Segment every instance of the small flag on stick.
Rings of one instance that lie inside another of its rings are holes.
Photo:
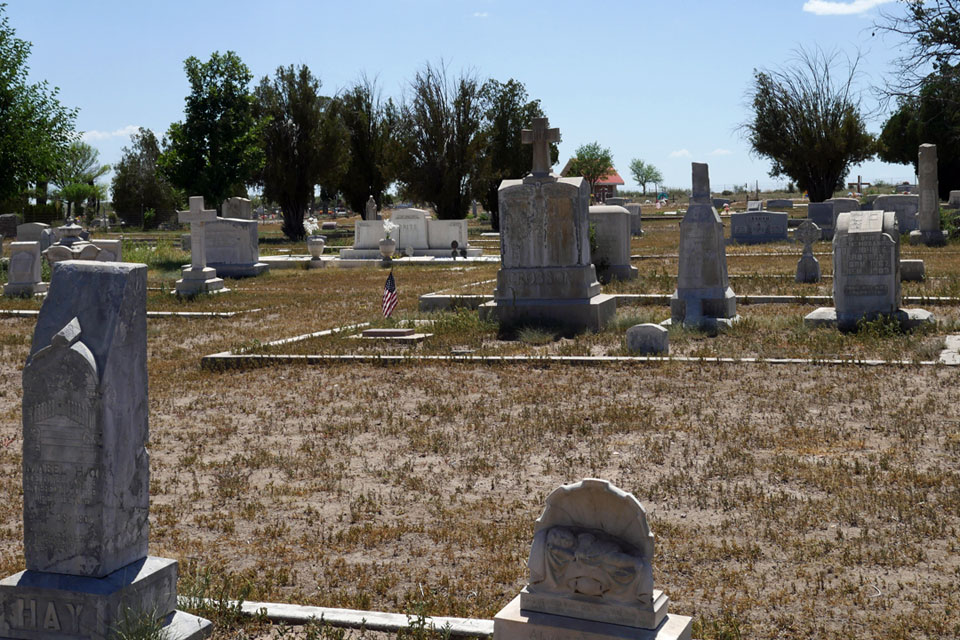
[[[385,318],[389,318],[398,303],[398,297],[396,285],[392,269],[385,283],[382,298],[382,313]]]

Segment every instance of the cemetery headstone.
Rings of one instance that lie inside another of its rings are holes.
[[[724,209],[722,207],[731,205],[731,200],[726,198],[712,198],[712,204],[718,211]]]
[[[834,253],[833,260],[834,270],[833,289],[834,307],[818,309],[805,317],[804,322],[810,326],[835,325],[842,330],[855,329],[861,320],[871,320],[881,315],[893,318],[908,328],[921,323],[933,322],[932,314],[922,309],[901,309],[900,262],[900,237],[894,211],[849,211],[838,216],[836,234],[833,241]]]
[[[832,240],[835,232],[836,223],[836,219],[839,213],[859,209],[859,203],[856,199],[850,198],[843,198],[841,199],[830,199],[823,202],[815,203],[812,202],[808,204],[807,213],[807,218],[818,226],[821,231],[821,239],[828,240]]]
[[[923,244],[929,246],[942,246],[946,244],[946,235],[941,229],[940,222],[940,207],[938,175],[937,147],[933,144],[920,144],[918,153],[919,179],[919,194],[918,229],[910,233],[909,238],[910,244]]]
[[[708,165],[700,163],[692,163],[693,189],[689,207],[680,224],[679,262],[677,288],[671,299],[671,319],[667,322],[680,323],[689,326],[711,329],[721,325],[728,326],[737,319],[736,306],[736,296],[729,284],[722,222],[710,199]]]
[[[956,209],[960,209],[960,190],[955,190],[949,192],[948,208]]]
[[[748,201],[747,204],[746,211],[760,211],[762,208],[762,201],[755,200],[753,201]]]
[[[42,233],[45,230],[50,229],[50,225],[43,223],[33,222],[21,224],[16,227],[16,235],[17,241],[40,242]]]
[[[23,371],[23,487],[24,553],[27,569],[0,581],[0,633],[7,638],[30,639],[103,640],[116,634],[116,625],[125,617],[153,616],[164,622],[164,636],[170,640],[200,639],[210,634],[210,622],[176,610],[177,561],[148,556],[149,469],[146,334],[146,265],[65,260],[54,267],[51,290],[40,311],[29,356]]]
[[[398,208],[391,213],[390,221],[398,226],[392,231],[391,238],[405,255],[410,249],[410,256],[449,257],[451,244],[455,240],[461,249],[465,250],[468,257],[475,257],[482,254],[482,249],[470,247],[467,235],[468,229],[466,220],[435,220],[424,210],[412,208]],[[379,243],[385,236],[383,220],[360,220],[355,222],[354,242],[352,248],[340,250],[340,259],[380,259]]]
[[[0,214],[0,239],[7,237],[17,237],[19,221],[19,217],[17,213]]]
[[[595,242],[595,250],[591,246],[591,256],[599,281],[605,283],[614,280],[628,280],[637,279],[638,269],[630,264],[630,253],[630,213],[623,206],[597,205],[589,207],[589,220]]]
[[[41,231],[40,237],[39,239],[41,252],[45,250],[57,241],[55,229],[49,228]]]
[[[668,613],[669,597],[654,587],[652,568],[654,549],[654,538],[647,522],[646,511],[636,498],[603,480],[586,479],[577,483],[561,486],[549,495],[543,512],[536,522],[528,563],[529,579],[527,587],[494,617],[494,640],[545,638],[556,639],[581,638],[593,640],[640,638],[651,640],[690,640],[693,619]]]
[[[97,239],[92,242],[100,250],[95,259],[102,262],[122,262],[122,239],[111,240],[101,239]]]
[[[756,244],[783,241],[788,240],[788,214],[780,212],[758,211],[751,211],[747,212],[736,212],[730,215],[731,227],[731,241],[742,244]]]
[[[618,206],[623,207],[627,202],[627,198],[621,197],[608,197],[604,200],[604,204],[610,206]]]
[[[889,211],[895,212],[899,234],[905,234],[918,228],[917,214],[919,209],[920,197],[917,195],[894,194],[878,196],[872,206],[872,210]]]
[[[819,227],[812,220],[807,219],[800,224],[795,233],[797,240],[803,243],[802,255],[798,262],[796,272],[795,281],[799,283],[816,283],[820,281],[821,277],[820,265],[818,259],[814,256],[812,247],[813,243],[821,239],[822,233]]]
[[[645,355],[669,355],[669,333],[667,328],[657,324],[648,323],[639,324],[629,328],[626,333],[626,346],[628,351]]]
[[[218,277],[253,277],[261,274],[268,270],[268,265],[259,261],[259,237],[258,232],[259,224],[257,220],[228,217],[221,217],[205,224],[204,235],[205,250],[207,265],[216,270]],[[223,203],[223,211],[243,209],[242,198],[233,198]],[[245,206],[249,212],[249,200]],[[228,206],[231,200],[235,202]]]
[[[10,253],[7,271],[8,281],[4,286],[3,293],[7,296],[30,296],[47,291],[48,285],[41,281],[42,268],[40,246],[39,242],[14,242],[9,245]]]
[[[630,213],[630,230],[632,236],[643,236],[644,234],[642,227],[642,209],[640,203],[628,203],[625,207]]]
[[[925,265],[923,259],[902,259],[900,262],[900,278],[901,282],[922,282],[925,278]]]
[[[522,326],[538,325],[554,328],[568,335],[587,330],[599,331],[609,323],[616,311],[616,298],[602,293],[590,255],[589,232],[589,213],[590,185],[582,177],[562,178],[550,172],[549,143],[560,141],[559,129],[550,129],[546,118],[534,118],[531,129],[522,130],[522,142],[533,146],[533,169],[525,178],[502,181],[498,190],[500,216],[501,262],[493,301],[480,305],[480,315],[498,320],[502,333],[510,333]]]
[[[789,199],[767,199],[767,208],[769,209],[773,208],[784,209],[782,208],[790,209],[794,208],[794,202]]]
[[[221,209],[223,218],[229,218],[245,220],[255,220],[250,199],[239,197],[232,197],[223,201]]]
[[[205,235],[205,225],[216,220],[216,210],[204,210],[203,196],[190,196],[189,201],[189,210],[178,212],[178,220],[181,224],[190,223],[191,249],[191,264],[182,268],[182,278],[176,281],[175,290],[176,295],[189,296],[205,293],[217,293],[227,291],[221,278],[217,277],[216,269],[207,266]]]

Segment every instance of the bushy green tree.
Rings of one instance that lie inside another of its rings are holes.
[[[915,174],[918,170],[918,148],[921,143],[937,144],[939,197],[943,200],[948,199],[950,191],[956,188],[960,179],[960,134],[960,75],[935,73],[929,75],[916,97],[904,97],[900,99],[897,111],[887,120],[879,137],[879,157],[887,162],[913,165]]]
[[[289,239],[298,240],[305,236],[304,215],[313,198],[316,185],[338,183],[347,165],[347,133],[332,107],[333,99],[319,94],[321,84],[305,64],[295,68],[291,66],[278,68],[273,78],[263,77],[256,90],[256,114],[262,125],[262,147],[265,162],[259,179],[264,189],[264,199],[278,203],[283,213],[283,232]]]
[[[475,76],[465,72],[456,78],[449,78],[444,65],[434,66],[428,63],[415,77],[410,86],[412,97],[403,107],[399,125],[396,177],[402,183],[400,191],[413,199],[433,205],[439,219],[465,219],[472,197],[472,181],[479,173],[483,137],[480,133],[483,116],[482,101],[479,95],[480,86]]]
[[[99,151],[87,143],[79,140],[71,142],[60,156],[58,164],[50,177],[52,181],[61,188],[74,183],[83,183],[92,184],[110,171],[110,165],[99,163]]]
[[[609,148],[604,148],[597,142],[592,142],[578,147],[567,169],[567,175],[574,176],[582,176],[590,185],[592,190],[597,182],[609,173],[613,166],[613,158]]]
[[[648,183],[652,183],[656,185],[660,184],[663,180],[662,174],[655,166],[640,159],[632,159],[629,167],[634,180],[641,185],[643,194],[646,195],[646,188]]]
[[[187,196],[202,195],[208,206],[220,207],[225,198],[237,195],[246,196],[245,186],[254,182],[263,165],[263,156],[258,125],[253,112],[254,97],[248,89],[253,75],[235,52],[228,51],[224,54],[215,51],[206,63],[192,56],[185,60],[184,67],[192,92],[185,98],[185,120],[171,124],[165,140],[165,148],[160,159],[161,169],[175,187],[183,190]]]
[[[160,155],[160,146],[154,133],[148,129],[140,128],[138,132],[131,136],[131,147],[124,147],[122,158],[116,166],[111,186],[113,208],[118,215],[131,223],[148,227],[145,215],[148,210],[161,211],[171,211],[184,203],[183,196],[170,183],[164,174],[158,170],[158,162]]]
[[[17,38],[5,13],[6,4],[0,4],[0,202],[19,196],[32,184],[45,182],[57,167],[59,160],[76,136],[74,129],[76,110],[63,107],[57,99],[58,89],[50,87],[47,82],[32,83],[28,81],[27,61],[31,47],[30,43]]]
[[[852,165],[865,161],[875,155],[875,139],[867,131],[854,85],[857,63],[853,60],[838,81],[833,77],[838,55],[817,51],[812,53],[801,50],[794,63],[776,71],[755,71],[753,85],[748,93],[753,109],[753,118],[742,126],[753,152],[772,161],[771,177],[785,176],[796,182],[800,191],[808,191],[811,202],[820,202],[831,197],[838,183],[842,183]]]
[[[394,178],[396,146],[394,140],[401,113],[392,100],[382,101],[375,81],[364,77],[336,99],[340,118],[348,133],[349,144],[348,165],[339,185],[340,190],[349,207],[356,212],[364,211],[367,200],[372,194],[379,207],[383,207],[386,190]]]
[[[521,178],[530,172],[532,165],[532,146],[522,144],[520,131],[524,128],[529,127],[533,119],[544,116],[539,100],[530,100],[525,87],[521,82],[510,78],[505,84],[491,78],[485,82],[480,92],[484,108],[484,122],[481,133],[483,137],[483,149],[476,186],[477,198],[491,214],[491,223],[494,230],[499,230],[499,214],[498,189],[502,180]],[[551,144],[551,160],[555,163],[559,157],[558,144]]]

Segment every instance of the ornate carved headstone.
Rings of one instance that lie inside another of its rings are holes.
[[[729,325],[736,320],[736,297],[729,285],[723,228],[719,215],[712,205],[710,195],[708,165],[699,163],[692,163],[693,191],[689,207],[680,224],[679,262],[677,288],[671,299],[671,322],[691,326],[712,329],[720,325]]]
[[[928,246],[941,246],[946,244],[946,235],[940,228],[940,204],[938,182],[938,171],[937,148],[935,144],[921,144],[918,153],[919,202],[918,221],[919,229],[910,233],[909,238],[911,244],[924,244]]]
[[[815,283],[820,281],[821,275],[819,262],[813,254],[812,244],[821,239],[822,233],[819,227],[811,220],[807,219],[800,224],[796,231],[796,239],[803,243],[802,255],[798,262],[795,279],[799,283]]]
[[[188,296],[204,293],[217,293],[226,291],[222,278],[218,278],[216,269],[207,266],[205,235],[205,224],[217,220],[216,210],[204,210],[203,196],[190,196],[189,201],[189,211],[178,211],[178,219],[180,223],[189,223],[191,227],[190,239],[191,255],[191,264],[182,268],[182,278],[176,281],[175,294]]]
[[[602,330],[615,315],[616,299],[602,293],[590,255],[588,214],[590,186],[582,177],[560,178],[550,172],[549,144],[559,140],[559,129],[548,129],[547,118],[536,118],[531,129],[522,131],[523,142],[533,145],[533,170],[526,178],[502,181],[498,190],[501,244],[501,267],[498,274],[494,300],[479,307],[481,316],[493,318],[499,322],[502,333],[511,333],[521,325],[551,326],[568,335],[587,330]]]
[[[65,260],[55,265],[50,292],[42,307],[23,375],[23,442],[24,550],[26,570],[0,581],[0,638],[107,639],[128,609],[167,621],[168,638],[201,638],[209,633],[209,622],[176,611],[177,561],[148,556],[149,456],[147,452],[148,418],[146,346],[146,265]]]
[[[547,498],[545,510],[536,523],[528,564],[529,583],[516,598],[494,617],[494,640],[511,640],[515,638],[636,638],[665,639],[690,638],[692,620],[688,617],[668,614],[669,597],[654,588],[652,568],[654,540],[647,523],[645,510],[635,497],[602,480],[587,479],[557,489]]]

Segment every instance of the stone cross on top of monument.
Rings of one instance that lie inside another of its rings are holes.
[[[204,200],[202,196],[190,196],[189,201],[189,211],[178,211],[178,222],[191,224],[191,268],[200,269],[206,268],[206,261],[204,235],[204,223],[216,221],[217,217],[217,210],[204,210]]]
[[[521,129],[521,140],[523,144],[532,144],[533,150],[532,176],[540,178],[549,177],[552,164],[550,160],[550,144],[561,141],[559,128],[548,129],[548,117],[534,118],[530,129]]]
[[[803,243],[803,254],[812,254],[812,243],[821,238],[821,230],[812,220],[804,220],[799,226],[796,232],[796,238]]]

